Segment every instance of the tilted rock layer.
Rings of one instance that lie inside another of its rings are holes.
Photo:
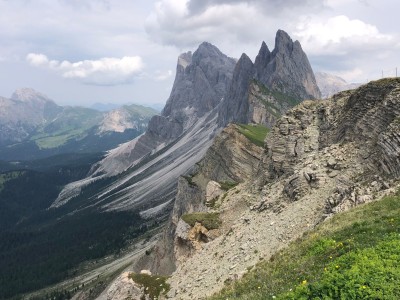
[[[185,260],[180,259],[176,270],[169,281],[171,288],[169,295],[170,299],[203,299],[221,289],[225,283],[239,278],[260,259],[267,259],[290,242],[331,215],[348,209],[359,204],[375,200],[398,189],[400,176],[400,79],[384,79],[363,86],[354,91],[340,93],[327,101],[307,101],[297,106],[280,119],[265,141],[265,151],[259,159],[252,176],[220,196],[211,210],[219,212],[222,224],[218,231],[220,235],[196,247]],[[209,174],[215,174],[209,164],[200,164],[200,168],[194,178],[202,177],[203,185],[214,178]],[[206,155],[219,156],[224,153],[224,160],[228,160],[222,146],[219,151],[215,142]]]

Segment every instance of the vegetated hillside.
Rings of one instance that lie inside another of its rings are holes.
[[[164,244],[158,248],[158,261],[162,262],[168,255],[177,267],[167,282],[170,286],[169,297],[173,299],[204,299],[224,287],[225,283],[236,281],[261,259],[269,260],[280,250],[334,214],[342,212],[361,204],[380,199],[383,195],[392,195],[399,189],[400,169],[400,127],[400,79],[384,79],[363,86],[353,91],[339,93],[329,100],[305,101],[289,111],[280,119],[266,136],[264,149],[245,138],[256,146],[250,147],[229,127],[216,137],[204,159],[199,162],[189,181],[185,179],[179,180],[177,197]],[[187,215],[195,212],[218,214],[221,223],[217,229],[206,228],[200,219],[195,225],[186,223]],[[221,189],[226,181],[240,183],[226,191]],[[387,243],[395,245],[398,241],[388,240],[377,246],[385,248]],[[309,281],[312,277],[301,279],[300,283]],[[365,255],[371,255],[366,249]]]
[[[376,202],[363,205],[348,212],[337,215],[308,232],[304,236],[292,243],[286,248],[273,255],[269,260],[258,263],[243,278],[236,282],[226,282],[226,287],[218,294],[210,298],[214,300],[237,299],[364,299],[400,299],[400,270],[399,266],[400,256],[400,190],[397,195],[386,197]]]
[[[0,159],[5,160],[29,160],[41,158],[63,153],[84,153],[105,151],[113,148],[122,143],[132,139],[144,132],[151,117],[157,114],[155,110],[138,105],[132,105],[124,106],[106,113],[100,112],[96,110],[82,107],[65,107],[59,106],[47,97],[31,89],[21,89],[16,91],[10,99],[0,98],[1,115],[0,124]]]

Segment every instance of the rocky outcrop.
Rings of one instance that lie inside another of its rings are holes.
[[[124,272],[117,278],[109,288],[106,295],[103,296],[104,300],[114,300],[137,299],[141,299],[146,300],[151,299],[145,293],[143,287],[133,281],[129,276],[131,272]]]
[[[253,143],[240,133],[239,132],[237,125],[232,124],[227,127],[217,136],[216,136],[212,145],[207,152],[203,160],[198,163],[202,176],[208,179],[204,186],[205,188],[209,180],[220,182],[241,182],[251,177],[257,168],[263,153],[263,149]]]
[[[330,97],[339,92],[347,90],[351,90],[359,87],[362,84],[356,83],[348,83],[342,78],[338,76],[331,74],[323,72],[316,72],[315,74],[315,78],[318,86],[321,92],[321,97],[324,99]]]

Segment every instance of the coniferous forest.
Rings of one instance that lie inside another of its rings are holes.
[[[96,209],[79,209],[79,198],[68,204],[69,208],[47,209],[56,198],[62,187],[67,183],[80,178],[88,172],[92,159],[87,158],[79,163],[55,167],[53,162],[48,164],[50,168],[39,170],[32,170],[24,169],[4,171],[0,177],[0,299],[7,299],[54,284],[74,274],[78,265],[89,260],[95,260],[111,254],[115,254],[125,247],[130,240],[147,230],[139,215],[134,212],[101,212]],[[75,206],[75,213],[66,214],[67,209],[70,213],[71,206]]]

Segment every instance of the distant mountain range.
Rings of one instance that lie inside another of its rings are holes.
[[[328,98],[337,93],[341,91],[354,89],[360,86],[362,84],[358,83],[349,83],[347,82],[342,78],[338,76],[332,74],[321,72],[316,72],[315,75],[316,80],[319,88],[320,89],[322,98]]]
[[[132,139],[144,132],[151,117],[157,114],[157,111],[147,107],[132,104],[120,107],[107,112],[101,112],[95,109],[80,107],[60,106],[46,96],[32,89],[25,88],[15,91],[10,99],[0,97],[0,160],[28,160],[46,157],[62,153],[78,153],[101,152],[115,147],[119,144]]]
[[[106,103],[94,103],[94,104],[90,106],[90,108],[103,112],[107,112],[112,110],[117,109],[123,106],[128,106],[131,104],[124,104]],[[149,107],[159,112],[162,110],[165,104],[163,103],[149,103],[147,107]]]

